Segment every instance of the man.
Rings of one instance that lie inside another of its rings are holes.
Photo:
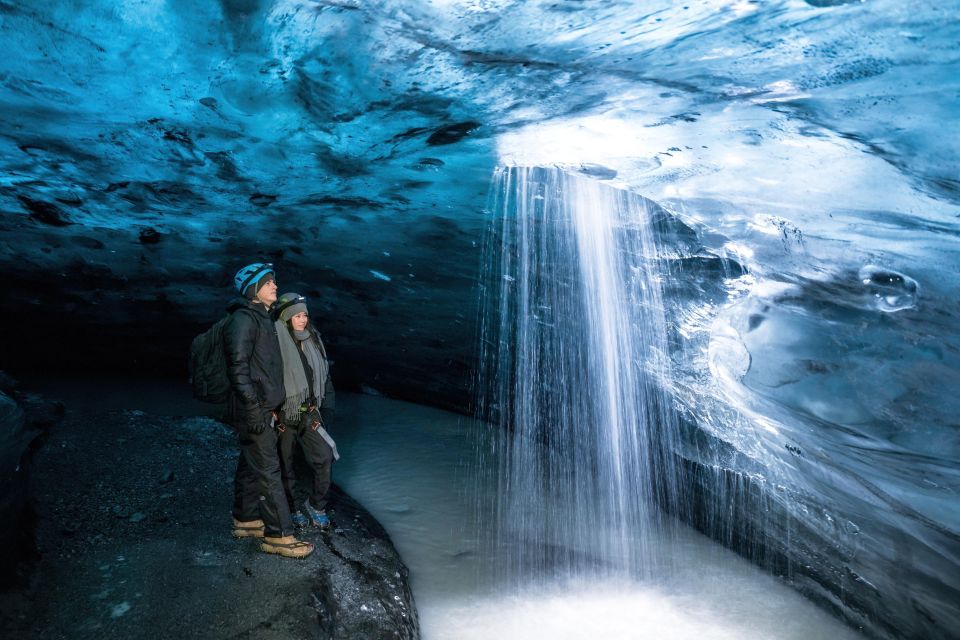
[[[228,401],[228,417],[238,433],[241,451],[234,483],[235,494],[233,512],[235,537],[255,537],[263,539],[261,549],[265,552],[293,558],[304,558],[313,551],[313,545],[293,537],[293,525],[282,482],[275,427],[276,412],[285,400],[282,359],[277,334],[270,316],[270,309],[277,298],[277,286],[272,264],[254,263],[243,268],[235,275],[235,286],[241,298],[227,307],[231,315],[224,332],[224,344],[230,390]]]

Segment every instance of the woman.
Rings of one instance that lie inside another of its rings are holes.
[[[319,335],[309,324],[309,315],[305,298],[295,293],[288,293],[279,297],[274,310],[275,322],[283,361],[285,398],[280,419],[284,426],[279,435],[278,447],[284,488],[294,523],[303,526],[310,524],[324,528],[329,526],[330,521],[325,511],[331,479],[331,468],[333,461],[339,458],[335,443],[324,428],[334,408],[335,400],[325,349]],[[307,463],[313,470],[313,482],[310,495],[303,505],[302,514],[296,510],[294,496],[295,476],[293,466],[294,442],[300,440]]]

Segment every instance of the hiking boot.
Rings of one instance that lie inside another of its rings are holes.
[[[328,528],[330,525],[330,520],[325,511],[326,510],[318,510],[313,507],[308,500],[304,503],[303,510],[312,525],[322,528]]]
[[[299,541],[293,536],[274,537],[265,536],[261,545],[261,550],[266,553],[279,555],[285,557],[297,559],[301,559],[310,555],[314,550],[314,545],[308,542],[303,541]]]
[[[302,513],[298,511],[291,511],[291,517],[292,521],[295,527],[300,528],[304,528],[308,526],[308,520],[306,516]]]
[[[248,537],[263,538],[265,525],[262,519],[247,521],[240,521],[234,518],[232,535],[236,538],[244,538]]]

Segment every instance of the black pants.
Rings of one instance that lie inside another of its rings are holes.
[[[291,511],[295,509],[294,489],[295,485],[294,456],[294,443],[299,440],[303,450],[305,458],[313,473],[313,481],[309,499],[312,506],[320,511],[326,508],[331,480],[333,453],[331,448],[312,425],[320,418],[317,410],[304,415],[296,427],[287,426],[286,431],[279,435],[280,466],[287,503]]]
[[[293,525],[288,504],[284,494],[277,443],[279,434],[268,424],[263,433],[256,435],[247,433],[246,427],[242,425],[238,432],[241,451],[234,482],[234,497],[233,516],[240,521],[263,520],[265,525],[265,535],[273,537],[293,535]],[[269,413],[263,417],[265,422],[269,421]]]

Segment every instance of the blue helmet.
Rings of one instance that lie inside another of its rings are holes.
[[[268,274],[274,273],[273,263],[254,263],[244,267],[237,272],[234,278],[236,288],[240,295],[246,297],[247,290],[264,276]]]

